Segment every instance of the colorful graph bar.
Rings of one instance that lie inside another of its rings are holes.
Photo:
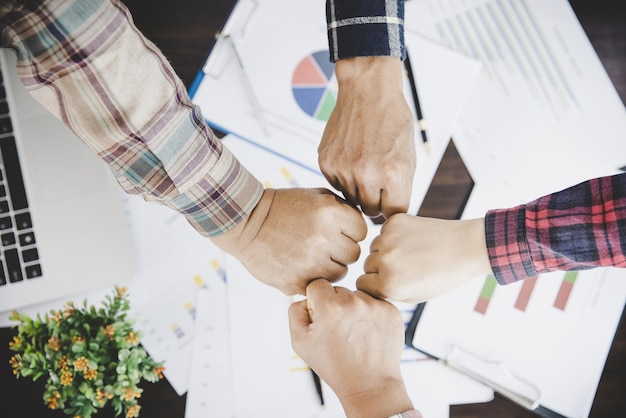
[[[497,281],[493,275],[489,275],[486,279],[474,308],[474,311],[484,315],[485,314],[489,304],[494,292],[497,285]]]
[[[538,276],[526,279],[522,282],[522,286],[519,293],[514,306],[517,309],[523,312],[526,310],[528,304],[534,288],[536,284]]]
[[[177,324],[173,324],[169,327],[179,340],[185,336],[185,334],[182,328]]]
[[[578,272],[567,272],[565,275],[558,292],[553,307],[564,311],[570,296],[575,282],[577,278]]]
[[[225,270],[221,267],[220,263],[216,260],[212,260],[210,264],[216,272],[221,278],[224,283],[228,282],[227,281],[227,275]]]

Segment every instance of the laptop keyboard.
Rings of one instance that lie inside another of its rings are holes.
[[[1,71],[0,73],[0,286],[10,285],[23,282],[27,279],[34,279],[42,276],[42,272],[23,179],[19,161],[16,143],[13,134],[13,130]]]

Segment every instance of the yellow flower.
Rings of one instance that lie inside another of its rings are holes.
[[[58,338],[54,336],[52,336],[48,341],[48,347],[54,350],[55,351],[59,351],[60,349],[60,343]]]
[[[54,391],[51,396],[47,399],[48,404],[48,408],[53,410],[59,408],[59,404],[58,400],[61,396],[61,395],[58,391]]]
[[[60,323],[62,314],[61,311],[54,311],[50,313],[53,315],[48,317],[50,318],[49,319],[58,323]]]
[[[76,311],[75,307],[73,303],[74,302],[67,302],[64,307],[64,312],[63,310],[64,318],[67,318],[73,315]]]
[[[115,332],[114,328],[110,325],[107,325],[103,331],[102,330],[103,334],[107,335],[112,342],[113,338]]]
[[[9,362],[12,367],[13,374],[17,376],[19,374],[20,370],[21,357],[18,353],[17,355],[11,357],[9,361]]]
[[[62,385],[65,386],[69,386],[73,381],[73,379],[72,372],[67,368],[61,372],[61,376],[60,380]]]
[[[125,287],[117,287],[117,297],[120,298],[124,296],[127,292],[127,288]]]
[[[83,356],[82,356],[73,361],[73,365],[75,369],[76,370],[80,372],[86,370],[88,367],[88,360]]]
[[[12,349],[19,349],[21,348],[22,340],[17,336],[13,336],[13,340],[9,342],[9,347]]]
[[[124,393],[124,398],[126,401],[130,401],[136,398],[140,398],[141,397],[141,393],[139,392],[134,392],[131,388],[127,388],[126,391],[125,395]]]
[[[111,400],[113,397],[113,395],[105,391],[98,388],[96,394],[96,399],[98,403],[102,406],[103,406],[106,399]]]
[[[59,369],[61,370],[66,368],[69,364],[69,362],[67,356],[63,356],[57,360],[57,369]]]
[[[97,370],[93,369],[87,369],[83,374],[86,380],[93,380],[97,377],[98,373]]]
[[[139,340],[135,332],[129,332],[129,333],[125,339],[129,344],[134,345],[138,344]]]
[[[163,379],[163,372],[165,369],[165,367],[156,367],[154,370],[154,372],[157,376],[159,379]]]
[[[129,407],[127,411],[127,418],[132,418],[137,417],[139,416],[140,406],[138,405],[134,405],[130,407]]]
[[[81,336],[77,335],[73,335],[75,336],[72,336],[72,342],[73,344],[77,342],[85,342],[85,338]]]
[[[54,410],[58,408],[59,407],[59,403],[57,397],[49,397],[47,400],[48,404],[48,408]]]

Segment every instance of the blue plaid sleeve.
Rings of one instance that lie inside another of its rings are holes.
[[[397,56],[404,60],[406,53],[404,39],[404,0],[326,0],[326,9],[329,49],[331,62],[341,59],[360,56]]]

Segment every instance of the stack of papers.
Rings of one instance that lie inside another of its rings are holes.
[[[460,54],[480,61],[483,68],[453,130],[454,142],[475,183],[475,187],[465,212],[464,217],[481,217],[488,209],[509,207],[523,203],[594,177],[613,174],[626,165],[626,110],[584,31],[566,0],[475,0],[463,2],[451,0],[423,0],[406,3],[406,30],[427,38]]]

